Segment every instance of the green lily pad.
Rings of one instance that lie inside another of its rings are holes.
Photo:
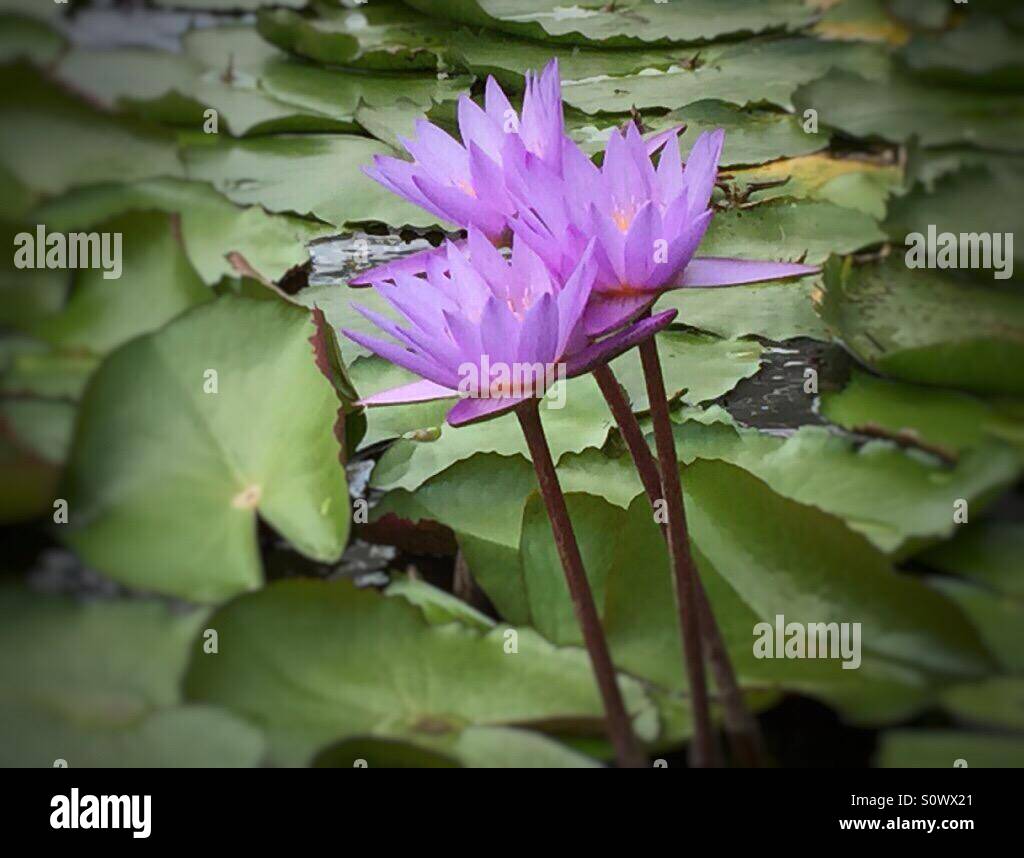
[[[409,0],[409,5],[431,15],[441,15],[454,22],[500,30],[533,39],[583,45],[599,41],[604,47],[620,47],[647,43],[653,44],[689,43],[769,31],[799,28],[811,20],[814,12],[806,4],[792,0],[741,0],[725,5],[709,0],[692,0],[685,4],[654,4],[640,0],[621,0],[613,5],[586,8],[566,5],[559,0]]]
[[[257,513],[304,554],[324,563],[339,559],[348,537],[349,503],[344,472],[339,463],[339,444],[332,431],[339,403],[333,389],[314,364],[309,339],[313,331],[307,311],[284,302],[223,296],[182,316],[157,333],[137,338],[107,358],[84,395],[62,496],[68,499],[69,517],[65,538],[91,566],[131,586],[213,603],[259,585],[262,573],[254,531]],[[210,369],[216,371],[216,394],[213,390]]]
[[[366,447],[411,433],[413,438],[425,438],[439,430],[455,400],[435,400],[435,401],[399,406],[366,409],[367,430],[359,444]],[[357,358],[349,367],[349,377],[361,397],[369,396],[396,387],[416,381],[417,376],[377,356]]]
[[[789,110],[793,108],[793,93],[799,86],[814,80],[834,67],[858,72],[875,80],[884,79],[889,63],[882,48],[874,45],[822,41],[804,38],[739,43],[695,68],[649,69],[642,73],[625,76],[600,75],[593,78],[562,83],[565,103],[586,113],[626,113],[631,107],[680,109],[704,99],[716,99],[742,107],[767,103]]]
[[[934,547],[915,558],[927,565],[948,573],[961,575],[1007,596],[1024,599],[1024,576],[1019,564],[1020,557],[1024,556],[1024,524],[1000,521],[980,521],[959,529],[953,540]]]
[[[758,284],[720,289],[688,289],[669,292],[660,299],[658,307],[662,309],[673,307],[679,310],[678,320],[690,326],[728,338],[733,338],[754,335],[777,341],[798,337],[809,337],[820,340],[828,339],[827,328],[814,311],[811,294],[817,280],[805,278],[796,282]]]
[[[910,70],[923,79],[954,85],[1014,90],[1019,91],[1024,81],[1024,38],[996,19],[980,15],[969,15],[959,26],[937,33],[922,33],[915,36],[900,52],[900,56]]]
[[[894,254],[881,264],[855,266],[833,258],[825,268],[824,291],[817,297],[816,309],[833,333],[858,360],[875,370],[904,381],[961,388],[976,393],[1024,393],[1024,378],[1016,369],[1024,359],[1024,298],[1016,287],[1000,285],[1000,281],[952,277],[939,271],[907,268],[901,254]]]
[[[395,77],[381,74],[351,74],[294,60],[266,42],[249,26],[231,26],[193,31],[183,39],[184,52],[177,54],[133,48],[100,51],[76,49],[63,58],[56,74],[71,87],[86,93],[107,107],[122,108],[150,120],[205,130],[205,110],[215,108],[226,132],[239,136],[281,132],[341,132],[357,130],[354,115],[361,101],[373,105],[388,105],[400,97],[429,108],[435,98],[450,97],[457,88],[468,87],[469,80],[439,81],[433,75],[404,78],[399,88]]]
[[[464,69],[479,77],[493,75],[504,87],[518,91],[522,90],[527,72],[542,69],[553,57],[558,60],[560,77],[563,83],[585,81],[599,77],[622,77],[653,69],[667,70],[674,67],[686,67],[699,57],[716,57],[723,51],[719,46],[690,47],[668,47],[608,50],[592,47],[573,47],[518,39],[490,30],[460,32],[458,39],[452,39],[448,57],[454,66]]]
[[[217,190],[240,205],[260,205],[269,211],[310,214],[338,228],[350,223],[376,221],[393,225],[432,226],[437,224],[436,217],[397,197],[363,174],[360,168],[371,163],[373,155],[393,153],[390,148],[379,142],[352,135],[283,135],[273,137],[206,145],[189,145],[182,151],[188,177],[211,182]]]
[[[901,170],[895,165],[880,165],[851,158],[837,158],[824,153],[774,161],[765,165],[731,172],[730,183],[751,202],[763,202],[777,197],[788,196],[793,198],[827,201],[862,212],[880,221],[886,213],[886,201],[890,194],[900,186],[902,179]],[[758,183],[785,182],[777,187],[759,188]]]
[[[263,38],[283,49],[321,63],[383,71],[435,71],[445,68],[443,55],[454,34],[451,26],[435,17],[422,14],[399,2],[377,2],[360,8],[337,7],[325,3],[315,4],[317,14],[313,17],[285,9],[262,9],[257,16],[257,29]]]
[[[680,396],[682,402],[688,405],[695,405],[717,399],[732,390],[740,381],[757,373],[761,366],[762,345],[754,341],[728,340],[695,332],[667,331],[657,335],[657,343],[667,393],[670,399]],[[632,350],[611,363],[611,368],[629,396],[634,411],[647,411],[649,407],[644,377],[638,351]]]
[[[951,730],[922,730],[907,729],[889,731],[881,737],[876,764],[884,768],[953,768],[958,760],[966,761],[968,768],[1019,768],[1024,766],[1024,738],[983,734]]]
[[[1024,679],[1007,677],[995,677],[982,682],[957,685],[947,690],[942,697],[943,707],[960,722],[983,728],[1024,730]]]
[[[29,331],[37,320],[60,309],[65,303],[71,280],[71,272],[66,270],[42,268],[16,268],[12,252],[0,267],[0,325],[21,331]],[[18,224],[4,224],[0,230],[6,247],[15,248],[15,237],[25,231],[25,223],[20,216]],[[34,226],[28,230],[34,234]]]
[[[687,129],[680,141],[682,152],[688,153],[699,134],[721,128],[725,130],[725,140],[720,164],[724,167],[759,164],[781,158],[789,158],[808,154],[827,147],[830,135],[823,131],[805,132],[800,116],[764,110],[743,110],[725,102],[708,99],[692,103],[680,110],[667,114],[663,121],[671,123],[686,123]]]
[[[371,481],[373,486],[382,490],[404,489],[412,492],[429,479],[457,462],[481,453],[496,453],[503,456],[528,455],[527,447],[515,414],[507,414],[483,423],[457,428],[445,425],[421,440],[403,438],[390,447],[378,463]],[[564,394],[548,393],[541,406],[542,418],[553,458],[557,462],[565,453],[603,446],[614,423],[595,381],[588,375],[569,380],[564,385]]]
[[[75,413],[74,405],[65,401],[39,398],[1,398],[0,403],[0,419],[21,443],[44,461],[56,465],[62,464],[66,459],[71,440]]]
[[[742,109],[728,103],[710,99],[695,102],[682,109],[661,115],[642,115],[641,120],[646,132],[655,133],[683,125],[687,127],[680,139],[680,147],[685,156],[701,133],[721,128],[726,131],[721,166],[759,164],[779,158],[803,155],[820,150],[828,145],[829,135],[825,132],[806,133],[799,118],[790,114],[768,110]],[[566,111],[566,132],[590,155],[603,151],[611,134],[629,120],[629,116],[602,114],[591,116],[571,109]]]
[[[905,143],[915,136],[923,146],[968,144],[1001,151],[1021,151],[1024,135],[1024,98],[922,84],[905,75],[894,74],[887,80],[865,80],[856,69],[833,69],[829,74],[803,86],[793,95],[793,101],[799,113],[811,108],[817,111],[821,123],[857,137]]]
[[[889,441],[875,440],[858,447],[823,427],[805,426],[786,438],[720,424],[705,425],[694,419],[675,428],[680,459],[688,463],[698,459],[720,459],[749,471],[782,496],[836,515],[886,553],[905,552],[924,540],[951,536],[956,526],[953,519],[954,501],[966,498],[972,510],[979,510],[1014,480],[1020,468],[1018,454],[998,442],[965,452],[953,467],[934,457],[904,450]]]
[[[885,235],[869,215],[827,202],[809,201],[799,202],[784,198],[747,209],[732,209],[716,214],[700,247],[699,255],[782,261],[802,260],[809,264],[820,264],[832,253],[848,253],[885,241]]]
[[[507,627],[496,626],[485,633],[456,623],[430,625],[418,609],[399,598],[386,598],[343,581],[331,583],[296,579],[277,583],[226,605],[208,621],[223,641],[219,655],[209,659],[197,647],[185,686],[188,700],[225,706],[266,730],[272,762],[283,765],[305,764],[325,744],[365,736],[424,744],[449,755],[458,754],[465,728],[522,726],[556,721],[598,734],[601,706],[585,651],[573,648],[556,648],[528,629],[517,629],[518,652],[506,654]],[[658,729],[640,684],[624,677],[620,681],[628,708],[636,717],[636,730],[649,740]]]
[[[0,62],[5,64],[17,60],[27,60],[39,65],[47,65],[53,62],[65,48],[65,40],[47,24],[40,20],[18,14],[0,14]]]
[[[43,82],[35,72],[23,65],[4,69],[6,81],[0,99],[6,118],[0,129],[0,165],[32,191],[46,195],[58,195],[71,188],[106,181],[126,182],[159,176],[181,176],[182,170],[172,136],[165,131],[122,117],[114,117],[97,112],[48,83]]]
[[[41,319],[34,327],[33,334],[59,348],[85,350],[94,354],[104,354],[137,335],[157,329],[187,309],[210,300],[214,297],[195,272],[182,249],[171,217],[158,211],[123,215],[97,225],[96,233],[112,236],[110,248],[116,252],[113,236],[121,236],[122,255],[120,277],[106,278],[106,273],[116,273],[116,268],[89,268],[78,272],[67,304],[58,314]]]
[[[271,215],[258,206],[243,208],[232,203],[205,183],[169,179],[140,182],[130,185],[110,184],[98,185],[70,193],[36,210],[33,214],[53,232],[89,229],[102,220],[125,212],[154,209],[176,215],[183,249],[201,279],[208,285],[215,285],[225,277],[237,277],[240,273],[232,263],[233,254],[240,254],[250,270],[270,281],[278,281],[293,268],[309,260],[306,244],[333,231],[330,227],[290,215]]]
[[[700,462],[687,468],[684,475],[690,530],[703,578],[741,681],[753,688],[771,686],[801,691],[830,700],[859,720],[901,718],[927,701],[929,683],[944,674],[976,676],[990,666],[986,655],[974,632],[953,606],[917,582],[895,574],[885,557],[836,518],[780,497],[755,478],[724,463]],[[676,691],[681,690],[683,673],[671,581],[664,542],[644,497],[637,498],[627,512],[590,495],[569,495],[570,511],[616,663],[634,674]],[[565,586],[559,579],[550,527],[536,498],[527,507],[520,553],[523,586],[530,619],[545,635],[561,644],[578,639]],[[789,621],[863,623],[863,650],[858,670],[844,670],[837,659],[758,659],[754,655],[755,624],[781,614]],[[486,589],[493,576],[477,578]]]
[[[1000,254],[993,253],[989,261],[991,270],[980,269],[976,277],[1010,274],[1019,279],[1024,276],[1024,251],[1018,244],[1011,253],[1006,236],[1024,232],[1024,217],[1017,203],[1024,191],[1024,164],[1015,158],[990,156],[976,166],[970,165],[949,172],[941,155],[932,162],[915,165],[921,179],[904,195],[896,197],[890,202],[885,225],[886,230],[897,245],[909,244],[908,237],[912,232],[927,237],[932,228],[936,235],[946,232],[955,233],[964,252],[969,251],[968,236],[988,233],[990,242],[998,233]],[[983,255],[977,263],[979,267],[986,263]]]
[[[216,706],[182,703],[179,685],[185,670],[189,645],[203,627],[204,611],[177,612],[156,601],[105,601],[77,604],[71,598],[44,595],[8,585],[3,591],[0,658],[0,707],[5,725],[19,741],[4,743],[0,756],[7,767],[51,767],[60,759],[70,768],[107,767],[233,767],[258,765],[263,754],[263,739],[257,729]]]
[[[994,408],[983,400],[960,392],[913,385],[884,379],[857,370],[842,391],[823,391],[820,412],[831,421],[851,431],[881,430],[892,435],[907,435],[909,441],[919,440],[925,448],[932,445],[936,450],[952,457],[967,449],[978,447],[998,433],[1001,420]]]
[[[956,603],[973,624],[988,649],[1005,672],[1024,673],[1024,600],[1003,594],[955,578],[936,578],[931,581],[934,588]]]
[[[99,364],[100,357],[77,350],[63,351],[50,348],[44,342],[27,338],[16,346],[12,346],[5,365],[0,373],[0,393],[17,397],[43,398],[69,401],[78,400],[89,377]],[[12,339],[0,340],[5,346],[12,343]]]

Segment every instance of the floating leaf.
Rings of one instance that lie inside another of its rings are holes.
[[[993,281],[953,277],[938,271],[907,268],[901,255],[894,254],[881,264],[855,266],[833,258],[825,270],[823,292],[816,297],[818,312],[831,331],[859,361],[876,370],[905,381],[961,388],[980,393],[1024,393],[1024,378],[1016,369],[1024,359],[1024,297],[1016,288]]]
[[[67,232],[91,228],[103,219],[129,211],[152,209],[176,214],[184,252],[206,285],[214,285],[223,278],[240,276],[229,257],[240,253],[252,271],[271,281],[278,281],[292,268],[309,260],[306,244],[333,231],[330,227],[289,215],[270,215],[258,206],[240,208],[204,183],[175,180],[152,180],[127,186],[118,184],[98,185],[69,194],[38,209],[34,215],[51,230]]]
[[[987,647],[1005,671],[1016,673],[1024,672],[1024,601],[952,578],[936,578],[931,581],[934,588],[956,603],[970,620]]]
[[[17,14],[1,14],[0,19],[0,63],[9,63],[16,60],[28,60],[39,65],[46,65],[51,63],[58,57],[65,47],[64,39],[44,22]]]
[[[782,29],[795,29],[809,22],[814,12],[798,0],[738,0],[727,5],[708,0],[690,0],[685,4],[654,4],[641,0],[625,0],[601,7],[566,6],[561,0],[436,0],[408,0],[409,5],[431,15],[441,15],[455,22],[505,31],[529,38],[585,45],[589,42],[600,42],[607,47],[619,47],[644,43],[659,44],[695,42]]]
[[[981,734],[950,730],[906,730],[890,731],[882,735],[877,756],[877,765],[886,768],[953,768],[957,760],[964,760],[969,768],[1024,768],[1024,738]]]
[[[910,234],[918,233],[925,238],[947,232],[955,233],[961,266],[982,269],[977,276],[1015,275],[1018,279],[1024,276],[1024,252],[1019,241],[1014,249],[1010,236],[1024,232],[1024,221],[1018,201],[1024,192],[1024,165],[1015,158],[990,155],[978,164],[950,171],[945,162],[946,154],[913,165],[922,179],[905,194],[890,201],[885,229],[898,245],[911,244]],[[979,241],[978,250],[972,251],[971,241]],[[985,242],[992,249],[986,259]]]
[[[6,767],[50,767],[59,759],[72,768],[107,767],[229,767],[258,765],[263,754],[263,740],[257,729],[214,705],[182,703],[179,685],[185,669],[189,645],[203,627],[204,611],[176,612],[155,601],[102,601],[79,604],[66,597],[46,596],[8,585],[0,602],[3,620],[0,624],[0,708],[5,726],[19,740],[4,743],[0,758]]]
[[[828,154],[813,154],[800,157],[780,160],[754,168],[731,171],[731,181],[740,192],[745,192],[750,202],[762,202],[779,196],[826,201],[862,212],[880,220],[885,214],[887,197],[901,182],[900,168],[894,166],[885,166],[849,158],[837,158]],[[760,183],[785,182],[777,187],[759,188]]]
[[[720,459],[748,470],[782,496],[820,509],[844,519],[849,527],[868,538],[876,546],[887,553],[905,551],[925,539],[951,535],[955,526],[952,513],[955,500],[963,498],[981,506],[1014,481],[1019,469],[1019,455],[1000,444],[983,446],[964,454],[953,468],[934,457],[901,450],[889,441],[872,441],[860,447],[822,427],[804,426],[787,438],[716,424],[706,425],[690,419],[675,429],[680,460]]]
[[[214,145],[195,145],[186,147],[183,153],[188,177],[211,182],[216,189],[240,205],[261,205],[269,211],[310,214],[339,228],[348,223],[374,221],[397,225],[431,226],[437,223],[436,217],[396,197],[361,172],[361,167],[370,164],[374,155],[392,152],[385,144],[354,135],[286,135]]]
[[[989,404],[975,397],[963,393],[890,381],[857,370],[842,392],[824,391],[821,398],[821,413],[831,421],[852,431],[869,433],[876,430],[905,438],[911,447],[918,443],[924,449],[932,448],[941,455],[955,456],[961,451],[980,446],[999,432],[1002,420]]]
[[[1021,151],[1024,135],[1024,98],[923,85],[903,75],[895,74],[888,80],[865,80],[857,69],[833,69],[829,74],[802,87],[792,97],[798,111],[817,110],[821,123],[858,137],[905,143],[915,136],[923,146],[969,144],[1004,151]]]
[[[1024,38],[996,19],[978,15],[970,15],[958,26],[935,34],[923,33],[916,35],[899,53],[909,69],[922,78],[952,85],[970,85],[988,88],[1019,90],[1024,83],[1024,62],[1020,59],[1024,53]]]
[[[435,17],[421,14],[399,2],[376,2],[357,9],[317,4],[315,18],[285,9],[263,9],[257,15],[257,29],[265,39],[283,49],[325,64],[388,71],[439,70],[444,67],[442,56],[452,37],[451,27]]]
[[[108,357],[84,395],[64,489],[69,503],[68,540],[90,565],[132,586],[211,603],[259,585],[262,573],[254,535],[257,512],[301,552],[324,563],[339,559],[348,537],[349,505],[344,472],[338,463],[339,447],[332,430],[338,405],[334,390],[313,363],[309,340],[313,330],[306,311],[283,302],[224,296],[184,315],[155,334],[137,338]]]
[[[885,78],[888,62],[883,49],[873,45],[817,41],[813,39],[800,38],[740,43],[694,69],[676,68],[667,71],[651,70],[627,76],[610,77],[606,75],[563,83],[563,96],[567,104],[590,114],[602,112],[625,113],[633,107],[678,109],[705,99],[716,99],[740,106],[768,103],[787,109],[793,109],[792,96],[799,86],[814,80],[833,67],[850,70],[875,79]]]
[[[109,239],[107,249],[115,256],[119,255],[116,239],[121,238],[120,278],[104,276],[117,273],[117,267],[87,268],[78,273],[67,304],[58,314],[41,319],[34,327],[34,333],[54,346],[66,349],[83,349],[94,354],[104,354],[137,335],[157,329],[185,310],[212,299],[213,295],[196,274],[180,246],[171,217],[162,213],[148,212],[120,216],[99,224],[97,232]],[[113,261],[104,258],[103,266]]]
[[[686,129],[680,139],[681,152],[688,153],[701,133],[721,128],[726,131],[724,148],[720,162],[722,166],[757,164],[783,157],[803,155],[828,146],[829,134],[822,132],[805,133],[799,118],[790,114],[766,110],[742,109],[724,102],[709,99],[695,102],[682,109],[662,115],[645,115],[640,118],[646,131],[654,133],[685,125]],[[566,115],[567,132],[589,155],[603,151],[612,132],[621,127],[630,117],[609,114],[592,116],[569,110]]]
[[[817,264],[824,261],[831,253],[849,253],[881,242],[886,238],[870,216],[826,202],[797,202],[786,199],[780,199],[749,209],[730,209],[715,216],[700,248],[700,255],[732,257],[748,259],[795,260],[801,258],[809,264]]]
[[[696,328],[729,338],[754,335],[777,341],[798,337],[810,337],[821,340],[828,339],[827,328],[814,311],[811,295],[816,280],[805,278],[797,282],[759,284],[718,289],[686,289],[668,293],[658,302],[661,309],[676,307],[679,311],[679,321]]]
[[[996,677],[977,683],[972,683],[955,686],[944,693],[942,699],[943,707],[960,722],[979,727],[1024,730],[1024,678]]]
[[[1012,522],[996,521],[982,521],[959,529],[953,541],[936,546],[914,559],[944,572],[960,575],[1012,597],[1024,598],[1024,576],[1018,562],[1024,554],[1024,525]]]
[[[452,755],[458,753],[464,728],[524,726],[556,721],[598,734],[602,709],[586,654],[580,649],[556,648],[528,629],[517,629],[518,653],[505,653],[506,629],[498,625],[485,633],[456,623],[438,626],[427,623],[418,609],[398,598],[384,598],[371,591],[359,591],[346,581],[289,580],[280,582],[228,604],[208,621],[222,639],[237,642],[209,660],[197,647],[185,685],[187,699],[224,706],[263,727],[268,737],[272,762],[283,765],[305,764],[323,745],[358,736],[398,739]],[[636,729],[647,739],[653,738],[650,705],[637,681],[623,677],[620,681],[628,709],[637,716]]]
[[[21,66],[4,69],[5,83],[0,98],[6,119],[0,126],[0,165],[36,192],[55,196],[73,187],[106,181],[130,181],[158,176],[180,176],[182,171],[171,135],[136,122],[95,112],[51,85],[43,83],[35,73]]]

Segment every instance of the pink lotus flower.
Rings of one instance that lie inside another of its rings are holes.
[[[374,286],[405,321],[400,324],[355,303],[354,307],[394,341],[349,330],[342,333],[382,357],[420,376],[422,380],[368,397],[359,403],[366,406],[389,405],[461,397],[448,414],[448,422],[457,427],[509,411],[529,398],[541,398],[554,377],[569,378],[585,373],[636,345],[670,323],[677,313],[673,310],[649,318],[599,342],[591,344],[579,325],[590,296],[596,270],[590,245],[564,280],[557,278],[524,242],[515,241],[508,261],[476,227],[469,228],[468,253],[450,242],[444,246],[444,258],[435,257],[423,278],[397,273],[394,283],[379,283]]]

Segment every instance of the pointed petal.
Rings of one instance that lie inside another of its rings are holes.
[[[501,123],[496,122],[465,94],[458,99],[458,123],[463,143],[468,149],[475,144],[493,160],[500,161],[504,134]]]
[[[695,288],[725,286],[754,283],[804,276],[819,273],[821,267],[792,263],[745,260],[723,258],[705,257],[692,259],[683,272],[681,277],[669,288]]]
[[[348,282],[350,286],[361,287],[388,280],[393,280],[396,276],[403,275],[412,276],[425,273],[428,269],[428,262],[433,257],[444,257],[446,247],[442,246],[414,252],[362,272]],[[460,239],[454,244],[459,247],[465,244],[465,239]]]
[[[502,128],[503,132],[509,119],[515,117],[515,127],[518,128],[518,117],[504,92],[493,76],[488,76],[485,89],[485,109],[488,116]]]
[[[431,361],[397,344],[386,341],[376,337],[347,329],[342,329],[342,333],[350,339],[389,361],[427,379],[431,380],[443,386],[456,387],[458,383],[457,377],[437,366]]]
[[[412,179],[416,186],[433,205],[441,212],[443,217],[464,228],[474,224],[494,240],[498,240],[504,231],[505,219],[500,212],[467,193],[449,185],[443,185],[426,176],[417,176]]]
[[[663,146],[673,138],[676,138],[685,131],[687,126],[683,123],[661,132],[659,132],[645,139],[648,155],[653,156]]]
[[[588,337],[597,337],[618,329],[637,318],[650,308],[660,296],[660,292],[638,292],[640,293],[614,294],[593,293],[583,315],[583,326]]]
[[[453,427],[463,426],[493,418],[512,410],[529,397],[492,397],[490,398],[463,398],[448,412],[447,421]]]
[[[590,371],[627,351],[669,325],[677,314],[677,310],[671,309],[642,320],[621,331],[592,344],[587,348],[566,360],[566,377],[571,378]]]
[[[408,384],[382,391],[358,400],[356,404],[369,407],[405,404],[438,400],[459,396],[457,391],[443,386],[426,379],[422,379]]]
[[[718,163],[724,142],[724,129],[718,129],[712,132],[704,132],[694,144],[688,157],[683,177],[687,192],[690,216],[693,217],[708,208],[717,176]]]

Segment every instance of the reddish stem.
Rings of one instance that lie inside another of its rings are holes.
[[[615,670],[585,572],[578,546],[539,415],[537,400],[528,400],[516,410],[534,465],[540,490],[551,524],[555,542],[565,575],[575,615],[579,624],[604,705],[606,730],[613,746],[619,767],[640,768],[648,764],[636,738],[619,689]]]
[[[700,632],[723,704],[726,730],[735,761],[742,766],[754,768],[763,766],[762,740],[757,722],[748,711],[718,625],[698,574],[693,576]],[[610,367],[603,365],[595,370],[593,374],[607,402],[633,460],[653,511],[663,498],[662,484],[657,465],[638,422]],[[668,529],[661,524],[663,535],[668,542]]]
[[[695,607],[695,572],[690,554],[676,452],[659,356],[655,340],[652,336],[639,345],[653,425],[668,517],[668,546],[673,569],[685,665],[689,682],[694,723],[694,737],[691,747],[691,764],[695,767],[709,767],[717,764],[717,755],[712,731],[698,622]]]

